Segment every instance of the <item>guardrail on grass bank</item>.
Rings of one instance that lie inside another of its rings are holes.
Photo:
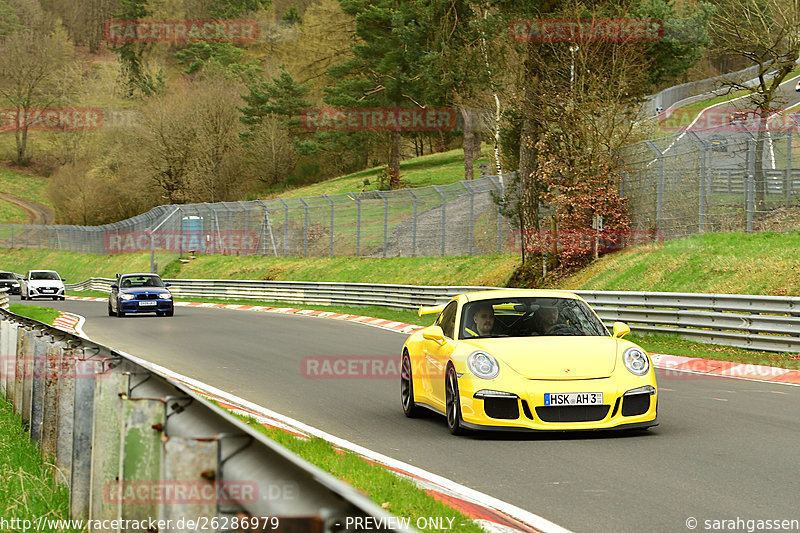
[[[678,334],[698,341],[768,351],[800,352],[800,297],[716,294],[606,291],[570,291],[580,295],[590,303],[607,325],[619,320],[628,323],[634,332]],[[170,289],[176,297],[233,299],[325,305],[369,305],[413,309],[421,305],[437,305],[460,293],[496,288],[471,286],[424,286],[353,283],[233,280],[170,279]],[[81,283],[66,286],[71,290],[97,290],[108,292],[114,280],[106,278],[92,278]]]
[[[237,523],[252,531],[350,532],[357,518],[369,519],[369,523],[388,524],[390,515],[353,488],[298,457],[181,384],[115,350],[30,319],[0,309],[0,393],[8,399],[55,472],[56,478],[70,488],[70,512],[73,519],[89,519],[89,531],[144,531],[156,526],[158,531],[238,530]],[[395,529],[377,527],[375,531],[391,531]]]

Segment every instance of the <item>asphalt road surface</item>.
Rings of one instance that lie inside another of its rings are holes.
[[[800,439],[800,387],[712,377],[685,376],[660,379],[659,426],[645,432],[537,436],[484,434],[458,438],[448,434],[443,417],[407,420],[401,411],[398,382],[393,379],[307,379],[301,370],[301,360],[307,356],[398,355],[405,335],[353,323],[277,314],[178,307],[174,318],[158,318],[148,315],[119,319],[106,316],[106,303],[66,302],[34,302],[86,316],[85,332],[95,341],[129,352],[376,451],[430,471],[533,512],[575,532],[687,532],[691,517],[699,521],[696,531],[710,530],[714,524],[705,520],[800,520],[800,486],[797,450]]]

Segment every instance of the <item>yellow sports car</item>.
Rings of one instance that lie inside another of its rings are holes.
[[[445,415],[450,433],[457,434],[470,430],[550,431],[646,428],[657,425],[657,386],[654,370],[648,354],[635,344],[621,338],[631,330],[623,322],[615,322],[612,335],[587,303],[576,295],[563,291],[519,290],[510,289],[475,292],[456,296],[446,305],[420,308],[420,314],[439,313],[435,324],[413,333],[404,344],[401,365],[401,400],[406,417],[415,417],[423,407]]]

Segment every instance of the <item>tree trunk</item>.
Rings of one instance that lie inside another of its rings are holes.
[[[474,156],[473,152],[474,148],[473,121],[473,116],[472,111],[463,107],[460,110],[463,120],[463,140],[464,162],[464,180],[472,180],[474,177]]]
[[[391,190],[399,188],[400,182],[400,163],[401,133],[398,131],[391,131],[391,136],[390,153],[388,174],[389,172],[389,185]]]

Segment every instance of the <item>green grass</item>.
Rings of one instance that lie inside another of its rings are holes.
[[[46,192],[48,180],[45,178],[24,173],[6,168],[0,166],[0,191],[22,198],[47,206],[52,206]]]
[[[46,517],[52,519],[69,519],[69,491],[66,485],[56,484],[52,472],[52,467],[43,461],[39,450],[24,429],[20,417],[14,413],[11,405],[4,398],[0,397],[0,518],[9,521],[13,519],[34,521],[40,517]],[[24,527],[16,527],[2,531],[25,531]],[[47,529],[51,531],[79,531],[70,529]],[[28,527],[27,531],[33,531],[34,527]]]
[[[194,260],[182,265],[175,275],[184,278],[242,279],[382,283],[423,285],[471,285],[504,286],[517,264],[518,257],[510,255],[437,258],[426,257],[414,258],[370,258],[336,257],[329,258],[269,257],[199,256]]]
[[[59,311],[55,309],[44,307],[31,305],[15,304],[11,303],[9,307],[9,311],[15,314],[33,319],[43,323],[52,325],[54,320],[60,315]]]
[[[445,185],[464,179],[463,149],[458,149],[445,152],[428,155],[402,161],[400,166],[401,172],[401,180],[406,187],[420,187],[432,185]],[[376,190],[378,174],[385,166],[368,169],[334,178],[318,183],[281,192],[274,197],[287,198],[317,196],[324,194],[343,194],[365,190]],[[482,163],[489,163],[489,157],[490,149],[488,145],[483,144],[481,157],[475,159],[474,166],[475,175],[480,176],[478,165]],[[369,179],[370,185],[364,187],[364,179]]]
[[[411,526],[415,526],[417,518],[426,517],[444,518],[444,523],[448,525],[447,518],[453,519],[452,528],[447,530],[459,533],[482,533],[483,529],[464,515],[436,499],[418,487],[410,480],[399,477],[384,467],[367,461],[354,453],[344,450],[340,450],[320,438],[302,439],[279,429],[265,427],[252,418],[239,416],[246,423],[296,454],[325,471],[351,485],[392,514],[400,518],[411,519]]]
[[[26,215],[24,211],[18,207],[4,200],[0,200],[0,224],[23,223],[26,221]]]
[[[800,232],[786,233],[765,232],[752,234],[740,233],[720,233],[700,235],[630,248],[604,256],[581,271],[559,283],[559,288],[593,290],[720,293],[800,296]]]
[[[150,272],[150,252],[114,255],[105,255],[85,254],[74,252],[37,249],[7,248],[0,248],[0,263],[2,269],[24,274],[31,269],[48,269],[55,270],[70,283],[76,283],[92,277],[114,277],[117,272]],[[178,254],[168,253],[157,253],[156,258],[159,268],[159,272],[163,272],[171,263],[177,259]]]

